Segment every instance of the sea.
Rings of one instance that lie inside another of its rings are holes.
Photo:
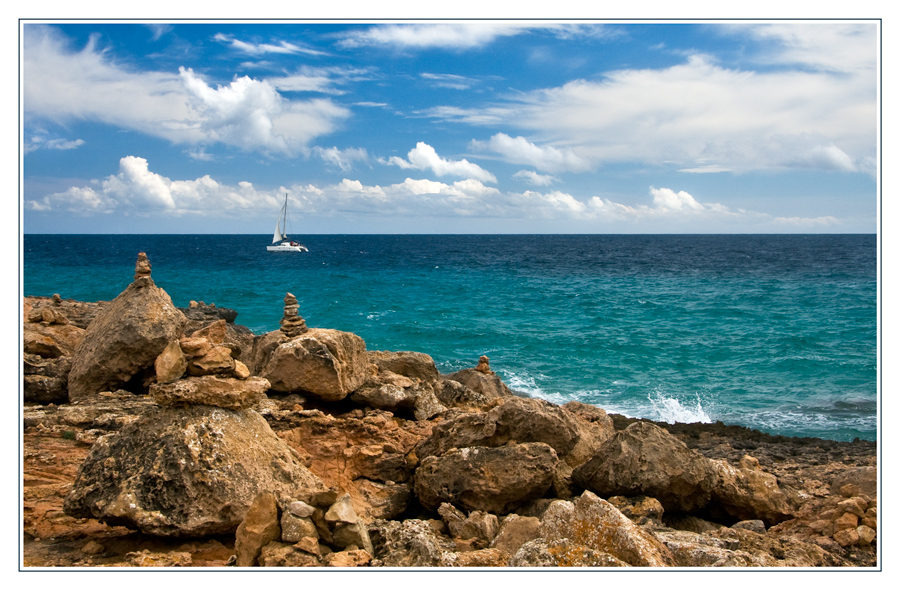
[[[199,300],[238,311],[237,321],[259,335],[278,328],[286,292],[294,293],[308,326],[350,331],[362,337],[368,350],[417,351],[430,354],[443,374],[476,365],[480,356],[489,356],[491,368],[516,392],[560,404],[575,400],[598,406],[609,412],[667,422],[725,422],[776,434],[842,440],[875,440],[879,426],[877,235],[309,235],[302,239],[309,253],[269,253],[269,235],[27,235],[23,236],[22,290],[25,296],[53,295],[84,301],[112,300],[132,281],[137,253],[146,252],[152,265],[152,278],[180,308]]]

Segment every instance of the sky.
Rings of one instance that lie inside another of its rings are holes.
[[[288,196],[289,234],[398,233],[874,233],[878,230],[879,30],[877,21],[544,21],[528,20],[231,22],[149,22],[21,21],[21,223],[24,233],[272,233],[283,200]]]

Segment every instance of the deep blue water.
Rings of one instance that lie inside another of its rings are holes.
[[[297,295],[301,314],[310,326],[351,331],[362,336],[370,350],[413,350],[430,353],[443,373],[475,365],[481,354],[489,355],[492,368],[514,389],[559,403],[577,399],[618,413],[671,421],[721,420],[779,434],[837,439],[875,439],[877,422],[877,244],[875,235],[509,236],[308,236],[309,254],[266,253],[267,235],[25,235],[23,285],[25,295],[52,295],[88,301],[113,299],[131,282],[137,253],[145,250],[152,264],[154,281],[181,307],[195,300],[238,310],[237,322],[259,333],[277,329],[286,291]]]

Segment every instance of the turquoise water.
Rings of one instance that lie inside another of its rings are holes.
[[[146,251],[153,266],[153,278],[180,307],[195,299],[238,310],[237,322],[261,333],[278,328],[285,292],[295,293],[307,325],[352,331],[363,337],[369,350],[413,350],[430,353],[443,373],[474,365],[481,354],[489,355],[492,367],[513,389],[558,403],[576,399],[622,414],[669,421],[715,421],[744,425],[777,434],[846,440],[875,439],[877,428],[877,247],[875,235],[662,236],[308,236],[309,254],[266,253],[267,236],[228,235],[24,236],[24,295],[52,295],[81,300],[111,300],[131,282],[137,252]]]

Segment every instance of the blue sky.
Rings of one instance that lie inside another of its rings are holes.
[[[290,196],[291,234],[334,233],[869,233],[877,230],[878,28],[874,21],[663,22],[655,23],[478,20],[392,23],[127,22],[121,23],[26,21],[22,26],[22,212],[24,233],[270,233],[285,193]]]

